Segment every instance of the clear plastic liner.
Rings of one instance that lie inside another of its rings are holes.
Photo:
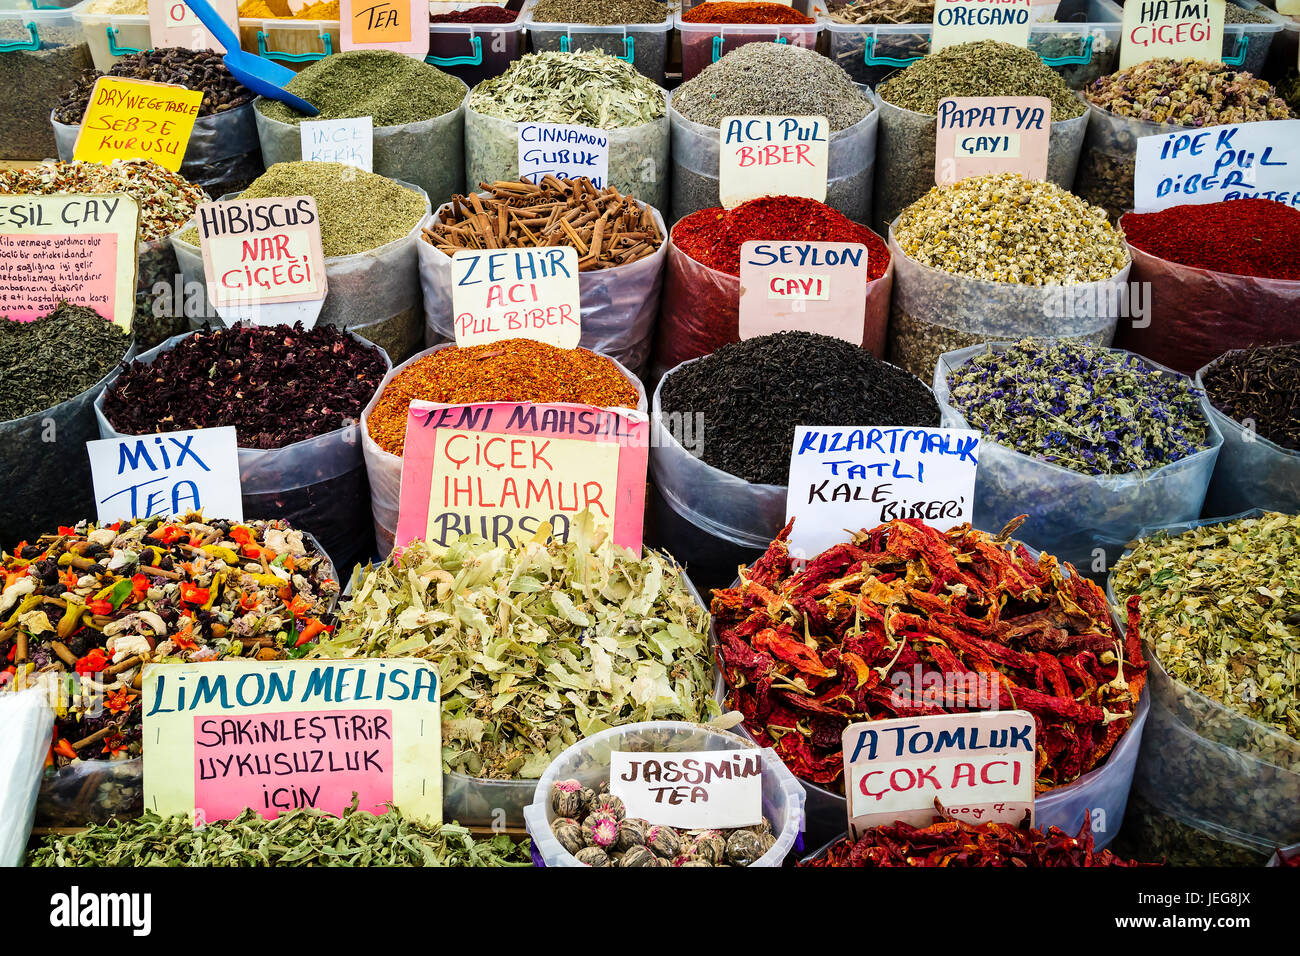
[[[373,131],[373,170],[376,174],[418,186],[439,203],[464,190],[464,155],[462,147],[464,132],[464,99],[455,109],[436,117],[400,125],[375,127]],[[276,163],[302,160],[300,126],[270,118],[255,107],[264,99],[260,97],[252,105],[264,163],[268,167]]]
[[[1188,132],[1195,132],[1195,128],[1120,117],[1089,102],[1089,121],[1073,189],[1074,193],[1089,203],[1104,208],[1113,222],[1133,207],[1137,140],[1143,137]]]
[[[1110,345],[1119,316],[1127,308],[1129,264],[1107,280],[1071,285],[1034,285],[986,281],[953,274],[915,262],[902,251],[894,236],[895,221],[889,232],[888,243],[895,271],[889,338],[889,360],[925,380],[931,377],[941,354],[990,341],[1055,338],[1076,339],[1093,344]]]
[[[937,117],[903,108],[890,103],[877,94],[873,94],[880,115],[873,227],[883,233],[904,210],[935,186],[935,165]],[[1074,182],[1089,120],[1086,112],[1079,117],[1051,122],[1049,136],[1047,180],[1068,190]]]
[[[739,341],[739,312],[740,282],[739,277],[705,266],[671,244],[666,257],[667,264],[663,305],[656,333],[651,379],[656,379],[683,362],[709,354],[726,344]],[[892,258],[883,276],[867,283],[861,345],[878,358],[884,355],[891,294],[894,284],[894,264]]]
[[[1121,855],[1145,862],[1177,867],[1197,866],[1252,867],[1264,865],[1276,848],[1274,844],[1208,821],[1183,814],[1154,802],[1135,780],[1117,850]],[[1148,734],[1156,734],[1155,717]]]
[[[1255,508],[1286,513],[1300,513],[1300,451],[1287,449],[1239,423],[1215,408],[1207,395],[1202,396],[1202,406],[1205,414],[1218,428],[1224,437],[1206,498],[1205,512],[1213,515],[1232,514]],[[1197,371],[1195,381],[1197,388],[1204,390],[1204,377],[1214,363],[1234,352],[1229,352]]]
[[[37,0],[10,0],[0,5],[0,151],[6,159],[37,161],[57,156],[56,145],[47,118],[66,89],[72,86],[82,73],[93,66],[90,48],[76,19],[83,4],[71,9],[58,9]]]
[[[0,818],[0,867],[16,867],[22,863],[35,814],[38,790],[53,728],[53,714],[44,692],[39,687],[18,692],[0,693],[0,726],[5,727],[0,739],[0,806],[5,809]]]
[[[36,809],[35,825],[42,827],[82,827],[96,823],[105,823],[112,819],[132,819],[143,812],[143,757],[115,760],[79,760],[63,768],[47,768],[41,783]]]
[[[1189,374],[1218,357],[1227,347],[1242,348],[1300,341],[1300,280],[1271,279],[1236,275],[1196,268],[1162,259],[1129,245],[1132,261],[1131,281],[1146,288],[1151,320],[1142,327],[1126,322],[1117,329],[1116,344]]]
[[[362,450],[369,479],[375,535],[379,556],[386,556],[393,550],[400,499],[402,458],[384,450],[371,438],[368,428],[369,417],[390,381],[413,363],[444,348],[454,347],[450,342],[432,347],[415,355],[390,371],[363,412],[360,424]],[[638,391],[637,411],[646,412],[646,396],[639,378],[615,359],[611,359]],[[448,780],[443,782],[445,788],[452,784]]]
[[[651,208],[651,213],[664,241],[658,250],[642,259],[622,266],[579,273],[579,286],[581,305],[581,347],[608,355],[639,374],[649,358],[654,324],[659,312],[667,247],[667,228],[659,212]],[[455,341],[452,296],[451,259],[433,245],[421,239],[417,244],[425,317],[425,343],[429,346]],[[439,221],[441,209],[425,222],[426,228]]]
[[[549,824],[557,817],[551,806],[551,787],[560,780],[575,779],[592,788],[608,780],[612,752],[720,752],[748,749],[753,743],[738,735],[701,725],[678,721],[652,721],[609,729],[585,738],[559,755],[536,784],[535,795],[524,813],[536,857],[547,867],[571,867],[583,865],[556,841]],[[763,817],[770,823],[777,842],[750,866],[778,868],[795,848],[804,827],[804,791],[774,751],[766,747],[761,751]]]
[[[238,449],[243,511],[248,519],[282,519],[313,536],[341,574],[350,571],[354,563],[370,559],[374,552],[370,524],[366,517],[369,494],[365,465],[361,451],[359,422],[276,449]],[[95,400],[95,412],[100,438],[118,437],[126,434],[116,429],[103,412],[103,390]],[[139,361],[148,364],[192,333],[184,333],[141,355]],[[384,353],[385,365],[391,370],[391,363]],[[106,384],[111,388],[116,372]]]
[[[719,206],[719,129],[692,121],[670,107],[672,160],[671,219],[674,223],[699,209]],[[828,145],[828,175],[826,203],[856,222],[871,223],[871,217],[879,110],[874,110],[853,126],[831,133]]]
[[[668,196],[670,122],[666,113],[663,117],[635,127],[606,130],[609,141],[609,183],[619,190],[659,210],[666,208]],[[465,105],[465,132],[466,182],[471,189],[481,184],[518,179],[518,123],[489,116]]]
[[[1087,572],[1104,551],[1106,567],[1111,567],[1125,546],[1144,526],[1193,519],[1201,513],[1206,489],[1224,438],[1207,418],[1206,449],[1149,472],[1107,476],[1086,475],[985,440],[981,445],[975,488],[974,526],[997,531],[1019,515],[1029,515],[1016,534],[1021,540]],[[938,361],[932,380],[944,427],[971,428],[963,414],[950,403],[949,374],[985,351],[1002,352],[1014,346],[1004,342],[969,347],[944,354]],[[1149,361],[1162,375],[1182,377],[1177,373]]]

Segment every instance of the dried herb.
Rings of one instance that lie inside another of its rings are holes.
[[[841,339],[805,332],[786,332],[762,336],[730,344],[673,372],[662,384],[660,398],[663,413],[703,414],[702,461],[748,482],[786,485],[795,426],[800,425],[841,425],[868,421],[900,426],[931,427],[939,424],[939,407],[930,389],[916,377],[875,358],[867,351]]]
[[[531,19],[541,23],[564,23],[602,25],[662,23],[668,16],[668,6],[658,0],[537,0],[531,11]]]
[[[1102,589],[1045,554],[1035,562],[1023,545],[1005,543],[1013,524],[996,537],[963,525],[943,533],[915,521],[895,521],[858,534],[812,559],[805,570],[795,571],[788,550],[789,524],[734,588],[715,590],[712,605],[729,704],[744,713],[746,728],[765,746],[772,746],[798,778],[842,791],[842,731],[856,721],[991,709],[1022,709],[1036,716],[1038,792],[1064,785],[1102,764],[1133,721],[1146,678],[1134,611],[1130,611],[1127,636],[1116,627]],[[899,688],[925,685],[925,675],[953,689],[937,702]]]
[[[1203,866],[1252,868],[1264,866],[1272,851],[1228,838],[1228,833],[1221,830],[1214,832],[1196,825],[1189,819],[1157,807],[1135,790],[1129,796],[1122,828],[1115,841],[1116,848],[1138,860],[1154,863],[1162,862],[1173,867]],[[1197,782],[1204,782],[1209,778],[1199,778]]]
[[[0,320],[0,421],[9,421],[52,407],[92,387],[109,374],[126,353],[131,341],[131,336],[90,308],[73,305],[64,301],[53,312],[31,321]]]
[[[1212,364],[1201,378],[1211,404],[1222,413],[1240,424],[1249,423],[1255,433],[1285,448],[1300,452],[1300,344],[1254,348],[1230,352]]]
[[[356,801],[338,817],[313,808],[295,810],[269,821],[246,809],[234,820],[214,822],[196,829],[186,814],[165,818],[149,810],[135,820],[117,820],[76,833],[47,835],[28,853],[27,866],[96,867],[183,866],[190,867],[322,866],[478,866],[532,866],[527,840],[517,842],[503,833],[486,839],[475,838],[467,828],[451,824],[431,825],[405,818],[395,806],[380,816],[356,809]]]
[[[934,11],[934,0],[851,0],[830,6],[826,13],[827,18],[837,23],[852,24],[875,24],[932,23]]]
[[[92,64],[89,48],[79,24],[68,22],[68,26],[53,26],[43,19],[35,19],[38,46],[35,50],[15,49],[0,52],[0,143],[5,156],[14,159],[38,160],[57,156],[57,147],[49,118],[61,92]],[[31,41],[26,17],[17,16],[0,21],[0,44],[25,44]]]
[[[1178,60],[1163,58],[1149,60],[1100,78],[1086,88],[1084,94],[1088,101],[1114,115],[1153,122],[1195,127],[1290,118],[1290,110],[1269,83],[1230,66],[1191,59]]]
[[[517,19],[519,11],[492,4],[486,4],[463,9],[456,9],[440,13],[431,13],[429,23],[466,23],[470,24],[503,23],[513,22]]]
[[[482,81],[471,91],[467,105],[476,112],[513,122],[574,123],[604,129],[615,129],[645,125],[666,115],[666,102],[661,89],[622,60],[593,50],[575,53],[544,52],[526,55],[512,62],[502,75]],[[511,149],[518,147],[512,138]]]
[[[545,527],[533,540],[517,548],[496,547],[476,536],[463,536],[446,548],[416,541],[391,558],[354,576],[354,597],[341,608],[339,630],[312,652],[317,658],[413,657],[436,662],[442,679],[443,771],[496,779],[536,778],[568,745],[608,727],[652,719],[705,720],[717,714],[708,641],[708,613],[692,595],[678,566],[653,550],[639,556],[610,544],[585,511],[572,520],[568,544],[555,543]]]
[[[93,69],[85,71],[72,87],[63,92],[55,109],[53,118],[57,122],[70,125],[80,124],[96,83],[101,76],[136,79],[182,86],[187,89],[200,91],[204,94],[198,112],[198,116],[209,116],[233,109],[253,101],[255,94],[234,78],[224,64],[221,54],[202,50],[198,51],[181,48],[164,48],[129,54],[121,58],[105,74]]]

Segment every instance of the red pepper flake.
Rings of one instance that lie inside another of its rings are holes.
[[[772,2],[733,2],[729,0],[713,0],[697,5],[681,14],[683,22],[721,24],[813,24],[815,20],[785,4]]]
[[[1203,204],[1181,205],[1150,213],[1127,213],[1119,221],[1129,245],[1155,257],[1195,268],[1235,275],[1294,280],[1300,279],[1300,210],[1274,200],[1250,198]]]

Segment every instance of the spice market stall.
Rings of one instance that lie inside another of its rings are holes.
[[[674,18],[669,4],[655,0],[530,0],[521,14],[533,52],[557,51],[562,52],[598,51],[620,59],[657,84],[663,85]]]
[[[734,2],[730,0],[709,0],[687,7],[675,15],[675,26],[681,37],[682,55],[682,79],[689,82],[710,64],[716,63],[726,54],[744,45],[757,42],[790,45],[811,49],[817,46],[820,29],[816,19],[792,5],[774,2]]]

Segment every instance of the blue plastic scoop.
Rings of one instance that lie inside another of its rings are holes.
[[[305,100],[282,88],[297,75],[292,71],[267,59],[241,50],[237,36],[206,0],[183,0],[226,49],[223,61],[235,78],[256,93],[285,103],[302,113],[314,116],[319,114],[319,110]]]

